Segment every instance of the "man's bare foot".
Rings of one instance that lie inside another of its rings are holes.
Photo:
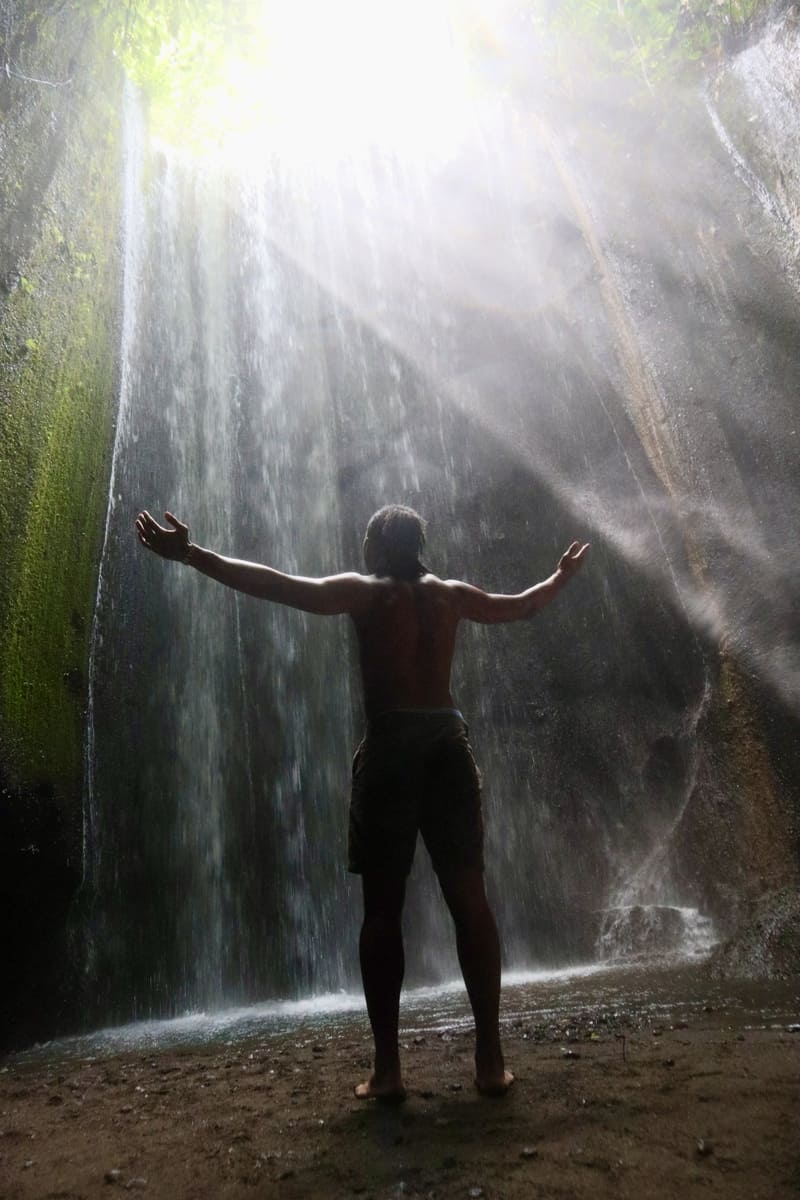
[[[373,1099],[388,1104],[400,1104],[406,1100],[406,1091],[399,1076],[387,1078],[379,1081],[374,1074],[367,1081],[357,1084],[354,1089],[355,1096],[360,1099]]]
[[[475,1081],[475,1085],[480,1094],[489,1097],[497,1097],[504,1096],[508,1091],[514,1081],[514,1076],[509,1070],[503,1070],[502,1075],[476,1077]]]

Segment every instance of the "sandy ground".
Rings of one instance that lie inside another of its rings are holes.
[[[580,995],[551,988],[506,990],[503,1019],[507,1059],[518,1079],[503,1100],[483,1099],[472,1088],[472,1034],[461,1018],[426,1018],[425,1006],[404,1018],[403,1053],[409,1097],[399,1109],[354,1100],[351,1086],[369,1072],[370,1042],[364,1019],[351,1014],[330,1025],[302,1019],[293,1027],[198,1045],[31,1060],[8,1059],[0,1072],[0,1195],[8,1200],[110,1198],[117,1190],[173,1199],[208,1197],[383,1197],[470,1198],[722,1197],[773,1200],[800,1195],[800,985],[744,998],[729,985],[725,997],[707,1003],[686,980],[665,979],[650,999],[625,1001],[625,986],[611,994],[589,981]]]

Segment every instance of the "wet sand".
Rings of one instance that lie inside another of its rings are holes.
[[[0,1077],[0,1195],[9,1200],[108,1198],[117,1190],[173,1199],[209,1197],[385,1197],[474,1198],[719,1197],[772,1200],[800,1196],[800,983],[764,985],[711,984],[697,971],[631,972],[505,988],[502,1022],[508,1063],[518,1077],[507,1098],[482,1099],[472,1087],[473,1039],[460,992],[409,999],[403,1011],[402,1037],[408,1101],[396,1109],[354,1099],[351,1086],[370,1072],[370,1044],[367,1022],[356,1012],[221,1024],[207,1040],[171,1037],[168,1027],[148,1042],[140,1029],[114,1041],[55,1045],[4,1061]]]

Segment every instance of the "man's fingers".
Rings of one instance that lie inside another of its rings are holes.
[[[160,528],[148,513],[140,513],[135,523],[135,527],[137,535],[142,544],[149,548],[152,548],[154,538],[157,534]]]
[[[161,528],[149,512],[145,510],[139,514],[137,521],[137,525],[141,525],[141,527],[145,533],[150,534],[157,532]]]
[[[187,525],[179,520],[170,512],[165,512],[165,517],[169,523],[173,526],[174,530],[184,535],[188,538],[189,530]]]
[[[135,523],[135,531],[141,543],[149,549],[158,549],[159,537],[168,534],[169,530],[159,525],[146,509],[138,514]]]
[[[562,556],[559,562],[559,569],[571,572],[579,566],[586,552],[589,548],[588,542],[582,545],[577,541],[573,541]]]

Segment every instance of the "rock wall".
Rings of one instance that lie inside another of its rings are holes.
[[[119,301],[120,74],[99,26],[83,5],[50,2],[34,13],[25,5],[6,6],[0,78],[0,561],[0,889],[5,986],[0,1001],[0,1029],[19,1041],[65,1019],[75,995],[67,916],[81,880],[83,730],[89,637],[106,500],[116,385]]]
[[[793,533],[798,495],[796,397],[800,381],[797,136],[800,47],[797,5],[782,5],[773,23],[707,85],[705,123],[691,94],[663,91],[657,109],[631,106],[628,117],[611,101],[590,138],[573,105],[568,133],[584,236],[597,264],[625,403],[653,472],[665,491],[657,520],[682,542],[686,558],[673,575],[678,598],[703,650],[708,697],[693,735],[688,799],[664,846],[673,878],[708,907],[724,940],[716,956],[717,969],[782,974],[800,970],[796,920],[800,861],[797,726],[800,693],[796,633],[800,570]]]
[[[758,473],[761,485],[751,489],[751,500],[759,498],[765,524],[774,524],[778,536],[771,539],[772,560],[766,575],[782,580],[767,602],[778,619],[770,634],[776,651],[771,665],[763,659],[743,670],[728,652],[721,655],[719,699],[713,719],[716,726],[718,783],[738,798],[736,828],[720,831],[726,869],[720,873],[720,898],[732,914],[732,936],[718,949],[714,969],[741,975],[774,976],[800,973],[800,772],[798,768],[797,719],[800,685],[797,637],[800,597],[800,567],[790,531],[797,502],[798,431],[796,417],[797,386],[790,381],[800,357],[800,328],[796,314],[767,300],[764,291],[752,309],[760,314],[757,344],[769,346],[774,365],[786,364],[784,389],[788,400],[783,428],[774,432],[774,463],[765,454],[763,423],[748,447],[742,447],[750,462],[737,464],[742,473]],[[756,41],[729,63],[708,88],[708,107],[740,184],[767,220],[778,274],[783,274],[796,295],[800,290],[800,5],[776,4],[775,17]],[[740,630],[738,645],[752,652],[751,630]],[[712,804],[709,830],[719,827]],[[753,612],[752,626],[758,628],[762,614]],[[715,853],[713,840],[709,839],[708,853]]]

